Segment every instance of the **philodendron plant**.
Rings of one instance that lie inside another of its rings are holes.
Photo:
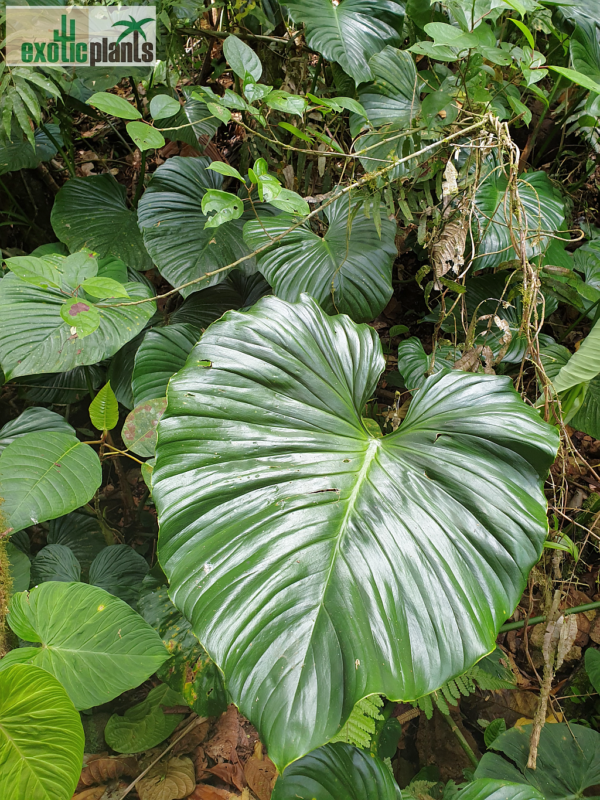
[[[207,330],[169,386],[167,411],[159,424],[157,454],[152,486],[160,520],[159,558],[170,582],[170,595],[224,675],[233,700],[257,728],[279,770],[334,737],[359,699],[378,692],[394,700],[413,700],[439,687],[492,651],[496,635],[521,596],[530,569],[540,556],[548,528],[542,483],[557,452],[559,433],[521,400],[508,378],[454,371],[430,376],[415,394],[404,422],[394,433],[381,437],[365,427],[362,416],[385,364],[376,331],[343,315],[329,316],[306,294],[297,304],[265,297],[245,313],[230,311]]]

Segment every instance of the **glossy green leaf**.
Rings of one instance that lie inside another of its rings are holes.
[[[70,547],[58,544],[50,544],[41,549],[31,563],[31,580],[34,585],[50,581],[75,582],[79,581],[81,577],[81,567]]]
[[[137,147],[142,151],[163,147],[165,144],[165,140],[161,132],[147,123],[137,122],[131,122],[126,126],[127,132]]]
[[[126,447],[142,457],[154,457],[157,438],[157,425],[166,408],[166,396],[145,401],[135,407],[126,418],[122,431],[122,438]]]
[[[237,37],[233,35],[229,35],[223,42],[223,53],[234,73],[244,80],[248,74],[257,83],[260,79],[263,71],[261,62],[254,50]]]
[[[223,162],[216,161],[208,165],[207,169],[222,174],[222,175],[235,178],[243,183],[244,183],[244,179],[237,169]]]
[[[98,262],[94,255],[90,251],[84,250],[70,255],[58,263],[59,268],[63,275],[64,281],[70,288],[74,289],[88,279],[92,279],[97,275],[98,269]]]
[[[61,516],[81,506],[90,500],[101,483],[101,469],[98,456],[93,449],[67,433],[50,431],[29,433],[17,439],[5,448],[0,458],[0,497],[4,499],[2,506],[3,525],[16,531],[28,526]]]
[[[15,383],[25,388],[25,395],[28,401],[40,403],[55,403],[59,405],[65,405],[77,402],[84,398],[89,398],[88,379],[93,389],[97,389],[104,380],[104,370],[98,364],[85,367],[80,367],[60,373],[50,374],[30,374],[24,378],[17,378]]]
[[[347,316],[328,317],[306,295],[297,306],[266,297],[246,313],[230,312],[206,331],[182,370],[170,382],[168,411],[161,423],[153,489],[161,527],[159,559],[170,581],[171,596],[223,673],[234,702],[256,726],[279,769],[335,735],[361,697],[378,692],[403,701],[424,695],[459,674],[492,649],[497,632],[520,598],[529,570],[539,557],[547,533],[546,502],[540,485],[557,451],[558,433],[520,400],[509,379],[458,372],[429,378],[413,401],[402,425],[393,435],[372,438],[360,420],[385,364],[375,330],[354,324]]]
[[[570,39],[569,44],[572,62],[574,67],[579,73],[583,73],[596,83],[600,85],[600,46],[596,34],[596,24],[582,21],[577,25]]]
[[[132,269],[147,270],[153,266],[145,247],[138,226],[136,211],[129,209],[126,200],[126,189],[109,174],[85,177],[68,180],[57,194],[52,211],[51,220],[54,231],[60,240],[66,243],[71,251],[87,248],[97,252],[100,258],[111,255],[122,260]]]
[[[23,281],[44,288],[52,287],[56,288],[60,288],[60,274],[55,266],[49,263],[43,259],[30,256],[23,256],[5,259],[5,264],[15,275]]]
[[[554,387],[557,392],[563,392],[578,384],[593,380],[600,374],[600,321],[594,326],[577,351],[561,369],[553,382]]]
[[[174,324],[186,323],[201,330],[206,328],[228,310],[250,307],[262,297],[271,293],[271,288],[260,273],[256,273],[251,275],[247,275],[238,270],[232,270],[223,283],[204,289],[189,296],[184,302],[170,317],[170,322]]]
[[[463,355],[456,348],[450,347],[438,346],[431,355],[426,354],[421,342],[416,336],[402,341],[398,347],[398,369],[408,390],[413,392],[421,387],[429,374],[447,373],[452,371],[454,363]]]
[[[124,301],[117,299],[106,299],[99,305],[77,301],[94,309],[100,318],[99,327],[83,338],[71,335],[70,326],[62,317],[65,295],[55,290],[46,290],[24,283],[11,274],[0,281],[0,316],[3,322],[0,332],[0,360],[7,379],[43,372],[66,372],[82,365],[92,365],[112,355],[144,328],[155,311],[155,302],[149,302],[128,306],[118,306]],[[152,297],[152,293],[145,285],[136,282],[123,285],[133,301]],[[61,385],[61,376],[56,376],[57,387]],[[95,375],[93,367],[89,374]]]
[[[587,648],[585,655],[585,669],[595,691],[598,692],[600,687],[600,652],[592,648]]]
[[[14,134],[9,140],[0,143],[0,175],[22,169],[31,169],[37,167],[40,162],[49,160],[55,156],[57,151],[55,146],[43,131],[36,129],[34,133],[34,149],[29,142],[18,134]],[[62,139],[59,126],[49,123],[45,126],[52,134],[56,141],[62,145]]]
[[[142,582],[149,569],[146,559],[129,546],[122,543],[103,548],[91,564],[89,575],[89,583],[99,587],[130,604],[135,604],[140,594]]]
[[[358,748],[348,744],[338,742],[321,747],[288,767],[277,780],[271,800],[363,800],[370,798],[381,800],[401,800],[402,794],[390,768],[381,760]]]
[[[95,298],[103,299],[110,298],[123,298],[130,299],[121,282],[105,277],[93,277],[83,281],[82,287],[87,294]]]
[[[596,94],[600,94],[600,84],[585,74],[569,68],[548,65],[548,69],[553,71],[565,77],[572,82]]]
[[[307,102],[305,98],[297,95],[293,95],[287,92],[280,90],[273,90],[265,98],[266,105],[275,110],[286,113],[302,116],[307,106]]]
[[[184,366],[189,354],[201,335],[201,329],[190,324],[180,323],[148,331],[136,355],[132,378],[132,386],[135,405],[157,398],[165,397],[169,379]]]
[[[153,118],[164,118],[173,116],[179,113],[181,106],[178,100],[168,95],[161,94],[153,97],[150,103],[150,113]]]
[[[329,61],[337,62],[358,84],[373,78],[368,64],[369,59],[389,44],[400,46],[404,7],[393,0],[347,0],[337,5],[328,0],[286,0],[285,5],[296,24],[304,23],[306,40],[309,47],[320,53]]]
[[[112,358],[110,364],[106,377],[111,381],[111,385],[119,402],[128,409],[131,410],[134,406],[131,382],[135,356],[140,345],[144,338],[145,332],[143,331],[124,345]]]
[[[107,546],[97,518],[81,512],[76,511],[67,515],[58,518],[50,522],[47,540],[48,544],[64,545],[70,548],[80,564],[83,578],[87,580],[91,564],[100,551]]]
[[[29,588],[30,580],[31,563],[29,557],[13,544],[10,540],[6,546],[6,551],[9,561],[11,585],[11,595],[17,592],[25,591]]]
[[[152,689],[145,700],[141,703],[127,710],[123,716],[115,714],[110,718],[104,732],[106,742],[112,749],[122,753],[136,753],[145,751],[163,742],[175,729],[184,718],[182,714],[165,714],[160,705],[167,707],[181,704],[182,698],[167,686],[163,684]]]
[[[408,128],[420,109],[419,93],[420,83],[413,58],[407,51],[389,46],[373,56],[369,63],[374,78],[374,82],[363,85],[359,90],[359,98],[371,124],[377,127],[388,124]]]
[[[230,110],[219,105],[215,103],[208,103],[207,107],[211,114],[217,118],[217,119],[226,124],[230,121],[232,115]]]
[[[227,709],[227,699],[220,671],[212,661],[192,631],[191,625],[173,604],[169,598],[166,585],[152,591],[143,593],[138,604],[139,613],[157,632],[171,655],[170,659],[161,667],[157,674],[159,678],[184,697],[192,709],[201,716],[218,716]]]
[[[41,407],[31,407],[26,409],[19,416],[5,424],[0,430],[0,455],[7,446],[20,437],[29,433],[45,431],[55,431],[75,435],[75,430],[60,414]]]
[[[132,120],[141,119],[142,116],[135,106],[120,96],[106,92],[99,92],[89,97],[88,104],[107,114],[121,119]]]
[[[213,136],[220,125],[220,121],[214,118],[209,110],[206,102],[194,91],[194,87],[183,86],[181,89],[185,97],[184,105],[175,115],[164,118],[155,118],[155,125],[167,139],[184,142],[199,150],[199,139],[205,141]]]
[[[89,407],[89,415],[93,426],[100,431],[112,430],[117,425],[119,418],[118,402],[116,397],[110,386],[109,380],[96,395]]]
[[[60,315],[63,320],[69,327],[69,331],[71,335],[76,334],[76,338],[79,340],[94,333],[98,328],[100,324],[100,314],[93,304],[87,303],[81,298],[76,297],[68,299],[60,307]]]
[[[595,439],[600,438],[600,376],[596,376],[585,386],[580,406],[568,420],[570,426],[591,436]],[[561,345],[551,345],[540,348],[540,355],[547,375],[554,384],[558,375],[573,356],[567,348]],[[578,388],[577,383],[572,389],[567,389],[567,393]],[[565,409],[563,404],[563,414]]]
[[[515,783],[506,781],[481,778],[467,785],[459,794],[460,800],[545,800],[544,796],[538,791],[531,786],[521,783]]]
[[[76,708],[85,709],[105,703],[127,690],[136,687],[154,673],[169,656],[157,634],[124,602],[99,588],[82,583],[47,582],[26,593],[15,594],[10,601],[8,621],[13,631],[25,641],[42,643],[42,647],[23,647],[9,652],[0,662],[0,673],[14,663],[31,663],[52,673],[66,689]],[[65,625],[65,611],[68,610],[70,625]]]
[[[208,215],[204,227],[209,228],[218,227],[224,223],[239,219],[244,212],[244,205],[242,200],[232,193],[214,189],[207,189],[203,195],[201,205],[202,213]],[[208,216],[211,211],[218,212],[213,215]]]
[[[576,800],[590,795],[585,790],[600,783],[600,732],[579,725],[558,723],[543,726],[539,744],[536,770],[527,769],[531,725],[514,727],[495,740],[492,747],[495,752],[489,752],[484,755],[475,773],[475,778],[491,778],[525,784],[538,790],[545,800]]]
[[[172,157],[155,171],[150,184],[140,201],[138,212],[140,225],[146,246],[162,275],[174,286],[179,286],[194,279],[201,278],[205,273],[228,265],[249,253],[242,239],[242,221],[227,222],[215,229],[205,228],[207,218],[202,209],[202,198],[208,189],[221,189],[222,176],[208,169],[209,161],[205,158],[194,158]],[[192,292],[220,282],[224,279],[226,272],[221,272],[180,291],[185,298]],[[251,259],[240,265],[246,271],[255,271],[255,261]]]
[[[295,192],[283,188],[275,194],[277,195],[268,199],[272,206],[290,214],[306,215],[310,212],[310,208],[307,202]]]
[[[0,773],[0,796],[9,800],[70,800],[80,777],[84,748],[84,735],[80,718],[65,690],[55,678],[44,670],[33,666],[17,664],[0,673],[0,762],[2,766]]]
[[[324,236],[314,233],[308,224],[298,227],[286,235],[284,239],[259,256],[259,268],[273,288],[275,294],[285,300],[296,301],[304,291],[309,294],[329,313],[347,313],[356,321],[369,321],[375,318],[387,304],[392,295],[392,266],[397,253],[395,242],[396,225],[382,217],[380,238],[372,218],[367,220],[359,209],[363,202],[351,203],[348,198],[341,198],[325,209],[330,224]],[[244,228],[244,238],[249,248],[255,249],[268,243],[269,239],[281,235],[295,224],[293,217],[283,214],[271,219],[247,222]]]

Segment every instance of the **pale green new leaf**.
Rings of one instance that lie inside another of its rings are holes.
[[[85,709],[105,703],[127,690],[136,687],[154,673],[169,656],[159,637],[143,619],[124,602],[99,588],[82,583],[47,582],[30,591],[14,595],[10,602],[8,621],[13,631],[25,641],[42,643],[42,647],[22,647],[8,653],[0,662],[0,673],[14,663],[31,663],[52,673],[66,689],[76,708]],[[68,609],[70,625],[65,625],[65,614]]]
[[[600,83],[598,83],[587,75],[572,69],[548,65],[548,69],[549,69],[565,77],[574,83],[595,93],[600,95]]]
[[[374,693],[405,700],[422,696],[461,673],[492,649],[498,631],[521,596],[530,568],[538,560],[547,533],[546,502],[541,485],[558,447],[558,433],[522,402],[508,378],[457,372],[429,378],[412,401],[407,417],[394,434],[371,437],[361,422],[365,403],[372,396],[385,363],[376,332],[343,316],[328,317],[306,296],[297,305],[266,297],[245,313],[229,312],[206,331],[182,370],[170,381],[167,412],[160,423],[153,492],[161,527],[159,559],[170,581],[170,595],[223,673],[234,702],[257,727],[273,761],[280,769],[336,734],[359,699]]]
[[[92,448],[67,433],[52,432],[32,432],[18,438],[5,448],[0,457],[0,496],[3,500],[2,507],[2,528],[17,531],[28,526],[64,515],[87,503],[93,496],[101,482],[101,468],[98,456]]]
[[[237,37],[233,35],[229,35],[223,42],[223,53],[234,73],[244,80],[248,74],[255,82],[259,81],[262,74],[262,65],[258,56],[254,50]]]
[[[165,144],[165,140],[161,132],[147,123],[134,121],[127,124],[126,129],[133,141],[141,151],[163,147]]]
[[[69,800],[75,790],[81,771],[84,748],[84,734],[80,718],[65,690],[55,678],[46,671],[33,666],[16,664],[0,673],[0,797],[10,800]]]
[[[87,102],[90,105],[107,114],[121,119],[132,120],[141,119],[142,115],[134,106],[122,97],[108,92],[98,92],[90,97]]]
[[[112,430],[117,425],[119,417],[118,403],[115,395],[110,386],[110,380],[103,388],[99,391],[90,405],[89,410],[90,419],[95,428],[100,431]]]

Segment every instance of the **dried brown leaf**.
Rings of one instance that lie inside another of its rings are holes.
[[[80,778],[80,783],[86,786],[105,782],[109,780],[118,778],[123,775],[135,777],[139,771],[136,759],[131,757],[124,758],[118,757],[103,757],[90,759],[85,767],[82,771]]]
[[[223,761],[238,762],[237,748],[240,732],[240,719],[238,711],[235,705],[230,705],[217,722],[214,736],[205,746],[205,751],[208,756],[219,763]]]
[[[189,800],[230,800],[233,798],[237,798],[240,796],[229,792],[229,791],[205,784],[198,784],[192,794],[190,795]]]
[[[214,775],[224,782],[228,783],[241,791],[246,786],[246,780],[244,776],[244,772],[239,764],[221,763],[223,764],[218,764],[207,771]]]
[[[197,746],[193,759],[195,768],[196,780],[200,781],[208,776],[208,762],[202,746]]]
[[[81,792],[77,793],[73,795],[72,800],[100,800],[104,794],[106,787],[104,786],[95,786],[97,787],[88,788]]]
[[[181,753],[193,753],[197,747],[204,742],[210,726],[209,722],[206,721],[197,725],[176,744],[174,746],[172,750],[172,755],[177,755]],[[180,733],[174,733],[171,737],[171,741],[177,737]]]
[[[250,787],[259,800],[270,800],[271,795],[277,776],[277,771],[275,766],[271,760],[267,757],[262,755],[262,745],[257,743],[254,754],[246,763],[244,769],[245,777]]]
[[[187,797],[194,791],[195,783],[194,765],[190,758],[173,757],[166,761],[157,763],[137,785],[137,789],[140,800],[180,800]]]

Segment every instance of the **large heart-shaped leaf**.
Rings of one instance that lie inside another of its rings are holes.
[[[107,546],[97,518],[84,513],[75,511],[50,522],[47,540],[48,544],[63,545],[70,548],[81,566],[82,574],[86,580],[91,564],[100,551]]]
[[[242,239],[243,220],[228,222],[215,229],[204,227],[208,218],[202,211],[202,199],[207,189],[221,189],[223,175],[207,169],[210,162],[207,158],[195,158],[173,157],[155,171],[151,183],[141,199],[138,210],[139,224],[143,234],[145,243],[160,272],[175,287],[202,276],[207,272],[226,266],[249,253]],[[184,297],[195,291],[220,282],[225,278],[226,272],[222,272],[181,290]],[[239,265],[245,271],[254,271],[255,265],[253,258]]]
[[[121,185],[109,174],[70,179],[61,189],[55,199],[51,217],[52,226],[59,239],[67,244],[71,252],[85,248],[96,251],[101,258],[111,255],[125,262],[130,268],[146,271],[152,267],[152,262],[144,245],[138,225],[136,212],[127,207],[125,187]]]
[[[344,743],[333,743],[320,748],[288,767],[276,783],[270,800],[365,800],[369,798],[380,800],[401,800],[402,794],[390,768],[381,760],[358,748]]]
[[[0,430],[0,453],[17,438],[26,434],[39,431],[57,431],[74,435],[76,430],[59,414],[42,407],[29,407],[16,418],[6,423]]]
[[[531,725],[515,727],[498,737],[492,744],[493,753],[489,752],[484,755],[475,773],[476,778],[492,778],[523,783],[536,788],[546,800],[574,800],[588,796],[586,790],[600,783],[600,732],[572,723],[547,725],[542,730],[538,749],[537,768],[533,770],[527,768],[531,731]]]
[[[144,557],[127,545],[121,544],[104,548],[92,562],[89,573],[89,583],[102,588],[106,591],[130,604],[134,604],[139,597],[142,582],[149,569],[148,564]]]
[[[418,77],[413,57],[407,51],[388,46],[371,58],[369,64],[375,81],[362,85],[359,90],[359,99],[368,116],[369,121],[373,126],[392,125],[399,129],[408,128],[420,109],[419,91],[421,82]]]
[[[84,367],[80,367],[60,373],[48,374],[34,374],[16,380],[19,385],[25,387],[27,400],[39,403],[53,403],[61,405],[76,403],[84,397],[89,397],[88,384],[94,389],[99,387],[104,378],[104,370],[97,364]]]
[[[46,582],[31,591],[14,595],[10,602],[8,621],[13,631],[25,641],[42,643],[42,647],[22,647],[8,653],[0,662],[0,672],[14,663],[31,663],[52,673],[66,689],[76,708],[85,709],[105,703],[127,690],[136,687],[156,671],[169,656],[159,637],[143,619],[124,602],[99,588],[81,583]],[[65,625],[65,614],[68,609],[69,625]]]
[[[96,331],[82,338],[73,335],[69,326],[59,314],[65,303],[65,295],[55,289],[45,289],[23,282],[13,274],[8,274],[0,282],[0,316],[2,320],[0,331],[0,362],[7,378],[44,372],[64,372],[83,365],[93,364],[112,355],[143,328],[155,311],[155,302],[146,302],[139,305],[117,306],[122,300],[103,300],[96,308],[100,317],[100,324]],[[132,301],[150,298],[153,294],[144,284],[134,282],[123,284]]]
[[[204,329],[228,310],[250,307],[262,297],[271,293],[271,288],[260,273],[246,274],[234,268],[228,275],[224,282],[191,294],[178,309],[171,314],[169,320],[171,324],[180,323],[188,323],[197,328]]]
[[[206,104],[192,97],[195,87],[182,87],[185,98],[185,103],[178,113],[168,118],[162,117],[155,119],[155,126],[161,130],[165,138],[175,141],[182,141],[199,150],[199,140],[202,136],[210,140],[222,122],[212,115]]]
[[[200,337],[201,329],[189,324],[181,323],[166,327],[153,329],[147,332],[136,354],[132,380],[133,398],[136,406],[146,401],[165,396],[169,380],[177,371],[183,367],[190,352]]]
[[[29,587],[30,581],[31,563],[29,557],[11,542],[6,543],[6,552],[9,562],[11,585],[11,595],[16,592],[26,591]]]
[[[49,581],[78,582],[81,576],[81,567],[72,550],[68,546],[57,544],[49,544],[40,551],[33,560],[31,567],[31,579],[33,584],[38,584]]]
[[[305,23],[305,34],[308,46],[320,53],[329,61],[337,62],[358,84],[373,78],[368,63],[371,56],[390,44],[400,47],[404,12],[404,7],[394,0],[346,0],[342,3],[334,3],[330,0],[286,0],[285,4],[295,23]]]
[[[170,381],[167,412],[161,422],[153,491],[161,526],[158,555],[170,582],[172,599],[192,624],[195,633],[224,673],[234,701],[258,729],[279,769],[335,735],[359,699],[376,692],[394,699],[413,699],[433,690],[492,650],[497,632],[520,598],[529,570],[538,558],[548,529],[541,483],[558,447],[558,433],[522,402],[507,378],[459,373],[430,377],[417,394],[401,427],[389,436],[373,438],[361,423],[365,402],[371,397],[385,363],[375,331],[344,316],[329,317],[307,296],[297,305],[266,297],[246,313],[229,312],[206,331],[183,370]]]
[[[574,415],[568,418],[569,425],[575,429],[590,435],[595,439],[600,438],[600,375],[589,381],[580,406]],[[558,375],[573,356],[567,348],[561,345],[554,344],[541,348],[540,353],[546,374],[554,384]]]
[[[381,236],[379,236],[374,221],[365,217],[360,209],[362,201],[353,202],[350,197],[342,197],[325,209],[330,225],[324,236],[317,235],[307,224],[297,228],[259,257],[259,268],[279,298],[293,302],[297,301],[303,292],[310,294],[328,313],[346,313],[358,322],[369,321],[375,318],[389,302],[392,294],[392,266],[397,253],[395,242],[396,225],[385,218],[385,207],[381,220]],[[291,215],[282,214],[271,219],[247,222],[244,228],[244,239],[252,250],[268,243],[270,239],[282,234],[297,221]]]
[[[171,734],[184,717],[182,714],[165,714],[161,706],[167,706],[181,705],[182,697],[173,691],[167,685],[163,684],[152,689],[144,701],[125,712],[124,717],[114,713],[109,720],[104,733],[107,743],[110,747],[118,752],[127,753],[135,753],[144,751],[161,743]]]
[[[37,128],[34,134],[35,150],[27,140],[23,139],[20,133],[15,132],[10,142],[0,142],[0,175],[22,169],[32,169],[38,166],[40,162],[50,160],[57,152],[56,148],[43,131]],[[47,128],[58,142],[62,144],[59,126],[48,123]]]
[[[516,213],[510,214],[511,200],[506,176],[495,170],[485,178],[477,192],[474,213],[475,218],[473,229],[479,243],[474,269],[497,266],[502,262],[517,258],[513,248],[508,223],[509,219],[518,242],[520,229]],[[550,240],[546,234],[552,234],[561,229],[565,220],[563,203],[545,172],[536,172],[521,176],[518,185],[518,195],[524,208],[524,230],[526,238],[526,252],[529,259],[544,252]]]
[[[545,800],[542,794],[531,786],[521,783],[516,783],[500,780],[481,778],[467,785],[460,793],[460,800]]]
[[[50,673],[33,665],[12,665],[0,674],[0,797],[12,800],[67,800],[72,796],[80,776],[84,747],[84,734],[80,718],[65,690]]]
[[[94,450],[71,435],[57,432],[30,433],[18,438],[5,449],[0,457],[0,496],[3,500],[2,507],[2,527],[17,531],[28,526],[64,515],[87,503],[100,485],[102,476],[99,458]]]

